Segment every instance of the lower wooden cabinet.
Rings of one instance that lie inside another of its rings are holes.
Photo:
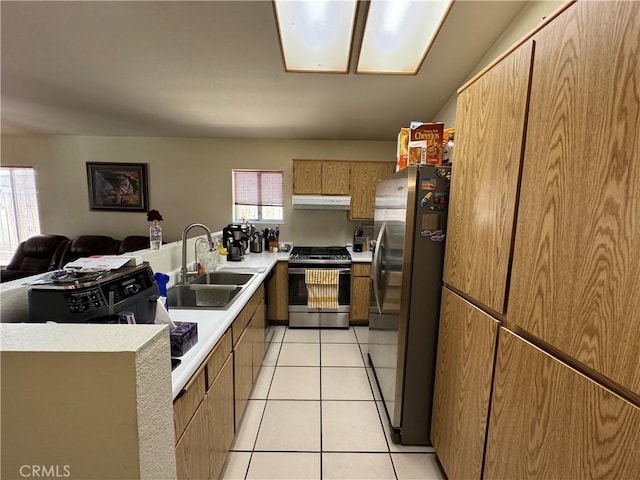
[[[206,397],[206,407],[208,430],[208,444],[209,478],[218,478],[221,472],[229,450],[233,441],[235,431],[234,414],[234,400],[233,367],[232,356],[229,356],[224,365],[211,385]]]
[[[267,319],[272,323],[288,324],[288,304],[289,300],[288,293],[288,261],[278,261],[275,267],[272,275],[267,284]]]
[[[560,479],[637,479],[640,471],[640,409],[503,327],[500,334],[484,474],[484,479],[535,479],[539,478]]]
[[[239,338],[234,348],[234,381],[235,403],[235,426],[238,427],[253,385],[253,345],[251,329],[247,328]]]
[[[176,446],[176,457],[177,479],[198,479],[209,478],[209,465],[208,426],[206,412],[205,402],[201,402],[196,411],[181,437]]]
[[[437,354],[431,438],[438,457],[449,479],[481,479],[495,354],[495,349],[500,323],[448,289],[443,287]]]
[[[253,337],[252,358],[252,377],[254,383],[261,368],[265,353],[265,306],[264,302],[261,302],[253,316],[250,325]]]
[[[350,319],[352,325],[368,325],[369,318],[370,298],[371,293],[370,286],[370,279],[371,265],[368,263],[353,263],[351,271],[351,292]]]
[[[231,331],[227,330],[208,357],[186,385],[180,395],[174,402],[174,422],[177,440],[176,453],[177,477],[181,479],[217,478],[221,470],[234,437],[234,396],[233,361],[231,354]]]
[[[176,436],[176,458],[178,479],[218,478],[233,440],[235,431],[239,424],[255,380],[260,370],[265,352],[265,340],[264,336],[266,315],[263,289],[262,285],[255,293],[186,385],[174,402],[174,421]]]

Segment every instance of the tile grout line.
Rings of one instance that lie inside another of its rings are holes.
[[[320,479],[323,479],[323,466],[324,462],[323,449],[324,448],[323,441],[323,402],[322,377],[322,331],[323,330],[319,329],[318,335],[319,347],[318,345],[319,353],[319,377],[320,417],[319,433],[320,435]]]
[[[257,444],[257,441],[267,407],[269,399],[269,395],[272,384],[275,377],[278,361],[282,347],[282,341],[279,341],[278,349],[278,353],[276,356],[274,369],[272,377],[268,387],[266,395],[264,408],[261,416],[251,452],[245,473],[245,480],[246,480],[253,458]],[[271,344],[269,348],[273,347]],[[269,342],[272,344],[275,342]]]
[[[376,409],[384,437],[385,442],[387,446],[388,452],[387,452],[392,468],[394,475],[396,480],[398,480],[398,476],[393,459],[392,453],[384,426],[383,419],[376,398],[374,388],[377,387],[373,385],[372,378],[366,369],[368,364],[367,359],[365,359],[363,351],[361,347],[360,339],[356,336],[358,345],[363,361],[367,378],[373,398]],[[367,356],[368,354],[368,346],[369,338],[367,338]]]

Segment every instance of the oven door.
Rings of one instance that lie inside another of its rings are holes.
[[[289,327],[327,327],[348,328],[349,324],[350,300],[350,283],[351,271],[350,266],[325,264],[315,264],[307,268],[319,269],[317,268],[338,269],[338,309],[314,309],[308,307],[308,295],[304,272],[308,269],[301,265],[290,266],[288,270],[289,288]]]

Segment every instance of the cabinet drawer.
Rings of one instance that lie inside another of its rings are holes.
[[[352,268],[352,276],[359,277],[369,277],[371,270],[371,263],[352,263],[351,270]]]
[[[232,325],[232,333],[233,345],[235,346],[246,327],[261,301],[264,301],[264,285],[260,285],[257,291],[253,295],[241,312],[237,316]]]
[[[174,424],[176,441],[180,438],[193,415],[204,398],[205,392],[205,369],[203,364],[184,387],[179,395],[175,400],[173,404],[174,408]]]
[[[213,350],[205,361],[207,374],[206,377],[206,387],[208,391],[214,381],[214,380],[225,363],[232,350],[231,328],[230,330],[229,328],[218,342]]]

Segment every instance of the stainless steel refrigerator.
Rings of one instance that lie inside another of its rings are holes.
[[[375,244],[372,265],[372,295],[369,325],[369,363],[373,368],[390,423],[393,441],[408,445],[431,445],[430,430],[443,264],[451,167],[421,166],[408,167],[377,183],[374,231]]]

